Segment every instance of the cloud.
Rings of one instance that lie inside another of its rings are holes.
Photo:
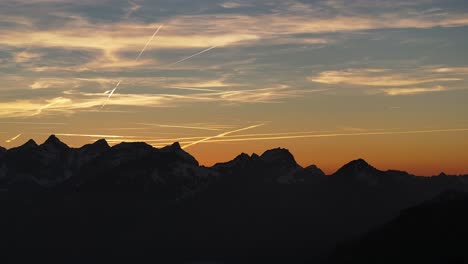
[[[32,60],[38,59],[44,56],[44,54],[42,53],[37,53],[24,51],[22,52],[15,53],[15,55],[14,59],[16,63],[23,63],[28,62]]]
[[[51,15],[60,15],[74,19],[66,21],[62,26],[49,30],[36,28],[34,18],[22,17],[17,16],[13,19],[8,19],[13,23],[18,23],[26,26],[21,30],[14,30],[10,28],[4,28],[0,30],[3,36],[0,40],[0,44],[19,47],[29,45],[41,47],[56,47],[78,49],[94,49],[106,51],[113,53],[120,50],[137,50],[158,24],[163,23],[167,25],[166,32],[154,45],[153,49],[169,48],[200,48],[214,46],[226,47],[238,45],[246,42],[250,43],[267,38],[299,34],[345,32],[389,28],[412,28],[455,27],[468,25],[468,18],[466,14],[454,13],[445,13],[437,16],[429,15],[415,15],[409,16],[405,11],[396,11],[373,15],[356,13],[328,14],[322,10],[316,10],[307,5],[294,2],[287,9],[270,14],[259,13],[250,15],[224,14],[176,15],[155,23],[148,23],[121,21],[103,24],[91,23],[88,19],[75,14],[64,14],[56,13]],[[245,5],[237,2],[226,2],[221,5],[229,9]],[[134,11],[143,7],[134,3],[129,9]],[[312,37],[311,42],[317,42]]]
[[[69,79],[49,78],[44,78],[37,80],[29,86],[31,89],[35,89],[56,88],[63,88],[67,87],[68,89],[72,88],[76,88],[79,87],[79,81],[75,79]]]
[[[446,77],[446,78],[434,76],[415,76],[408,74],[396,73],[386,69],[346,69],[348,70],[328,71],[318,73],[320,74],[309,77],[308,80],[312,82],[327,84],[343,84],[367,86],[378,86],[382,87],[401,86],[405,86],[439,82],[460,81],[464,79]]]
[[[438,92],[445,91],[449,90],[445,87],[441,86],[435,86],[437,87],[421,88],[395,88],[383,89],[383,92],[388,95],[394,96],[401,95],[411,95],[425,93]]]
[[[125,19],[129,19],[128,18],[133,15],[132,14],[136,12],[142,8],[142,5],[140,5],[134,2],[130,1],[129,2],[130,6],[126,9],[126,14],[124,16]]]
[[[284,85],[274,87],[253,89],[235,90],[227,90],[199,91],[191,93],[189,89],[187,93],[181,94],[173,94],[161,93],[153,94],[149,93],[139,94],[123,94],[125,93],[114,94],[112,100],[108,102],[108,106],[133,107],[176,107],[184,104],[198,102],[211,102],[232,104],[271,103],[277,103],[288,98],[298,97],[310,92],[314,92],[314,90],[305,90],[293,89]],[[27,117],[43,115],[64,114],[72,114],[78,111],[93,110],[99,109],[106,100],[108,95],[97,93],[70,90],[63,92],[63,96],[44,99],[19,100],[0,102],[0,117]]]
[[[173,85],[176,87],[196,88],[212,88],[229,87],[240,86],[240,84],[230,83],[226,83],[224,79],[220,79],[218,80],[210,80],[199,82],[187,82],[177,83]]]
[[[50,30],[32,30],[34,29],[20,31],[8,29],[2,29],[3,36],[0,40],[0,44],[12,46],[24,47],[29,45],[39,47],[48,47],[70,49],[92,49],[105,51],[109,53],[120,51],[128,50],[132,51],[141,49],[141,43],[147,43],[149,33],[150,35],[159,24],[122,23],[124,22],[107,25],[99,25],[87,24],[81,25],[80,23],[68,25],[58,29]],[[203,31],[194,31],[189,35],[181,35],[172,27],[173,31],[167,30],[166,34],[159,36],[157,42],[153,45],[152,49],[171,48],[204,48],[208,46],[227,46],[234,45],[242,41],[255,40],[259,38],[252,34],[239,34],[226,32],[214,35],[212,34],[207,34]]]
[[[248,7],[252,5],[245,3],[234,2],[230,1],[232,2],[225,2],[220,4],[223,8],[230,9],[245,7]]]
[[[436,68],[431,70],[431,72],[436,73],[442,73],[459,74],[468,74],[468,67],[442,67],[440,68]]]

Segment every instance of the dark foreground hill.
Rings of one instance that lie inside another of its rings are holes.
[[[164,261],[178,263],[198,261],[216,261],[224,263],[273,262],[301,263],[326,261],[328,255],[337,245],[363,234],[394,219],[404,209],[426,201],[446,190],[468,190],[468,176],[453,176],[417,177],[401,171],[381,171],[361,160],[352,161],[328,177],[316,165],[304,168],[298,165],[289,151],[280,148],[269,150],[261,155],[242,154],[231,161],[208,168],[201,165],[177,143],[159,150],[144,143],[124,143],[111,147],[103,140],[76,149],[70,148],[53,135],[45,143],[38,145],[33,140],[18,148],[0,151],[0,205],[2,209],[0,245],[2,257],[10,262],[53,261],[70,263]]]
[[[331,255],[329,262],[334,263],[468,263],[468,257],[468,193],[457,191],[446,191],[440,195],[417,206],[402,211],[400,215],[395,219],[381,227],[375,229],[355,241],[340,245]]]

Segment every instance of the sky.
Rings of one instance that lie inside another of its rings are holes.
[[[468,88],[468,2],[464,0],[324,0],[320,1],[290,0],[227,1],[217,0],[131,0],[1,0],[0,8],[0,145],[9,148],[23,144],[31,138],[41,143],[52,133],[75,148],[105,137],[109,143],[144,141],[159,148],[177,141],[202,164],[207,166],[230,160],[242,152],[252,154],[278,147],[288,148],[302,167],[315,164],[330,174],[350,160],[363,158],[379,169],[398,169],[421,175],[435,175],[442,171],[452,174],[468,174]]]

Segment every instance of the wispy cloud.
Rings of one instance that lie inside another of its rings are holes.
[[[131,15],[132,17],[132,14],[136,12],[142,8],[142,5],[140,5],[134,2],[130,1],[129,2],[130,6],[125,10],[127,11],[124,17],[126,19],[128,19]]]
[[[436,68],[431,70],[431,72],[440,73],[460,74],[464,75],[467,74],[468,74],[468,67],[439,67],[441,68]]]
[[[284,43],[301,41],[324,44],[330,42],[327,38],[307,36],[306,34],[318,34],[392,28],[414,28],[453,27],[468,25],[468,19],[464,13],[442,13],[437,15],[417,14],[410,15],[403,10],[375,14],[347,13],[337,15],[294,1],[289,7],[277,11],[272,14],[262,13],[248,15],[232,14],[177,15],[163,19],[157,23],[147,23],[124,21],[101,23],[94,23],[87,18],[74,14],[65,14],[67,18],[72,18],[50,30],[35,27],[36,22],[33,16],[17,17],[4,19],[22,26],[21,30],[9,28],[0,28],[0,32],[3,36],[0,40],[0,44],[13,47],[57,48],[96,51],[101,52],[107,60],[99,58],[100,64],[111,63],[112,59],[125,60],[117,55],[124,51],[131,51],[136,49],[147,40],[147,31],[155,28],[158,24],[163,23],[167,25],[167,32],[151,49],[190,49],[216,46],[227,47],[249,44],[257,44],[261,40],[275,39]],[[245,3],[228,1],[220,5],[228,8],[245,7]],[[20,60],[27,60],[36,55],[31,53],[19,56]],[[131,4],[130,13],[142,8],[139,4]],[[293,37],[301,34],[306,36],[300,37]]]
[[[248,7],[252,5],[245,3],[241,3],[232,1],[228,1],[228,2],[221,3],[220,6],[222,6],[224,8],[231,9],[235,8]]]
[[[70,79],[54,78],[42,78],[35,81],[29,87],[33,89],[57,88],[62,88],[67,87],[68,89],[77,88],[79,85],[79,80]]]
[[[310,77],[308,79],[313,82],[328,84],[345,84],[367,86],[404,86],[440,82],[461,81],[461,78],[456,78],[432,76],[413,76],[406,74],[393,72],[387,69],[346,69],[348,70],[332,71],[325,71]]]
[[[22,51],[14,54],[14,61],[17,63],[22,63],[29,62],[29,61],[41,58],[41,57],[45,55],[42,53],[30,52],[26,51]]]
[[[239,86],[239,84],[231,83],[226,83],[224,79],[221,79],[217,80],[211,80],[199,82],[189,82],[177,83],[173,86],[179,87],[194,88],[205,88],[224,87],[228,87]]]
[[[61,125],[65,125],[68,123],[52,122],[22,122],[14,121],[16,122],[8,121],[0,121],[0,124],[7,124],[24,125],[37,125],[50,126]]]
[[[437,87],[419,88],[393,88],[383,89],[384,92],[388,95],[394,96],[401,95],[411,95],[425,93],[440,92],[449,90],[445,87],[441,86],[435,86]]]
[[[198,102],[236,103],[242,104],[263,103],[276,103],[286,99],[301,96],[308,93],[319,91],[317,90],[297,90],[283,85],[277,87],[237,90],[230,90],[200,91],[182,94],[175,94],[161,93],[151,94],[147,93],[137,94],[113,94],[113,100],[108,102],[108,105],[127,107],[176,107],[184,104]],[[55,97],[47,99],[41,99],[19,100],[0,102],[0,117],[28,117],[49,114],[72,114],[80,111],[101,109],[102,105],[103,96],[110,96],[100,93],[89,93],[77,91],[65,91],[62,96]]]

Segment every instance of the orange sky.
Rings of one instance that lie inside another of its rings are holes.
[[[288,0],[248,1],[187,1],[182,5],[171,0],[151,1],[130,1],[8,0],[0,9],[0,145],[11,148],[32,138],[41,143],[49,134],[56,134],[74,148],[105,137],[112,145],[122,141],[145,141],[157,147],[178,141],[204,165],[231,160],[241,152],[260,154],[271,147],[289,148],[301,165],[315,164],[330,174],[352,159],[363,158],[379,169],[399,169],[422,175],[434,175],[442,171],[452,174],[468,174],[468,117],[468,5],[466,1],[366,1],[310,1]]]

